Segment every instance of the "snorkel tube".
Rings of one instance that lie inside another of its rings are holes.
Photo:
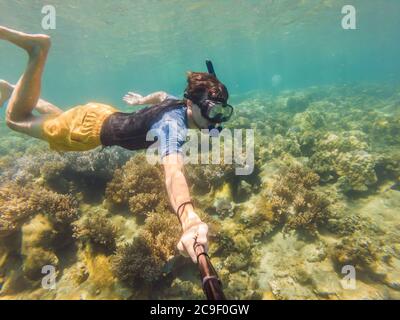
[[[208,72],[210,74],[217,78],[213,64],[211,60],[205,60]],[[218,132],[217,134],[223,130],[222,126],[209,125],[208,128],[208,129],[210,132],[216,129]],[[215,136],[215,133],[212,135]]]
[[[214,69],[213,64],[211,60],[206,60],[206,64],[207,68],[209,74],[214,75],[212,76],[217,77]]]

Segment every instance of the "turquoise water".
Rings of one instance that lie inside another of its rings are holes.
[[[388,82],[399,81],[400,49],[397,33],[400,27],[398,16],[400,4],[395,0],[385,0],[351,1],[357,11],[357,30],[342,30],[341,25],[341,9],[348,1],[287,0],[281,1],[234,1],[230,0],[204,1],[171,0],[167,1],[125,0],[116,2],[88,0],[84,1],[52,1],[57,11],[57,29],[46,32],[53,37],[53,46],[44,78],[43,95],[51,101],[62,106],[69,106],[95,99],[121,106],[121,97],[127,90],[135,90],[144,93],[162,89],[177,95],[181,94],[185,84],[185,72],[189,70],[199,71],[204,70],[204,59],[212,59],[220,77],[228,86],[233,96],[249,91],[307,87],[311,85],[363,82]],[[30,32],[41,32],[42,7],[47,1],[4,1],[0,2],[0,24]],[[1,77],[16,82],[27,60],[21,51],[6,43],[0,43],[1,58],[0,63]],[[278,88],[272,88],[271,79],[275,75],[282,77]]]

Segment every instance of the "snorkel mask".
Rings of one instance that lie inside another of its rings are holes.
[[[233,107],[225,101],[221,99],[215,98],[210,97],[208,92],[205,92],[201,98],[193,100],[199,107],[201,111],[202,116],[214,125],[209,125],[209,130],[216,129],[219,131],[223,130],[221,126],[216,127],[215,124],[226,122],[229,120],[233,113]],[[216,78],[216,74],[212,63],[210,60],[206,60],[207,70],[208,68],[208,73],[212,75]],[[184,98],[192,99],[186,93]]]
[[[204,98],[197,102],[197,104],[201,110],[202,116],[208,120],[213,123],[218,123],[227,122],[232,115],[233,111],[233,107],[225,102],[223,101],[213,100],[206,98]]]

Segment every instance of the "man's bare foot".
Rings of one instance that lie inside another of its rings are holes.
[[[0,80],[0,108],[2,107],[5,101],[9,99],[14,89],[14,86],[4,80]]]
[[[49,49],[51,44],[50,37],[46,35],[42,34],[28,34],[11,29],[4,27],[0,26],[0,39],[8,41],[22,48],[27,51],[29,55],[42,53],[46,53]]]

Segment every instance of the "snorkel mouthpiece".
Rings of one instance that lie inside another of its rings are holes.
[[[209,136],[212,137],[218,137],[220,132],[224,129],[223,128],[222,126],[209,125],[208,128],[209,132]]]

